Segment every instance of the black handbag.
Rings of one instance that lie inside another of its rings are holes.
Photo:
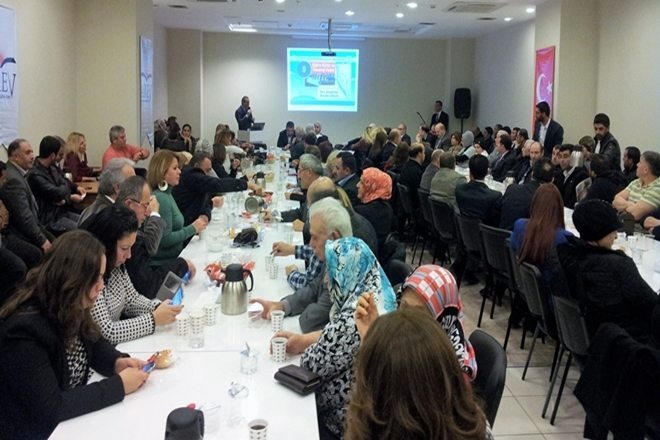
[[[171,411],[167,418],[165,436],[165,440],[202,440],[204,436],[204,415],[202,411],[185,407],[181,407]]]
[[[291,364],[280,368],[273,377],[281,384],[289,388],[299,394],[304,396],[310,394],[320,387],[321,383],[321,377],[315,373],[297,365]]]
[[[236,235],[233,242],[235,247],[240,247],[244,246],[249,247],[256,247],[258,244],[258,239],[259,237],[257,231],[253,228],[244,228],[240,233]]]

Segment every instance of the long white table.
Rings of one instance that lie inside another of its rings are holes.
[[[178,359],[170,368],[152,372],[146,384],[119,404],[61,423],[51,438],[56,439],[89,438],[101,439],[132,438],[163,438],[167,416],[172,409],[193,403],[210,406],[220,404],[220,408],[206,425],[213,430],[204,437],[212,439],[249,439],[247,423],[256,418],[267,419],[270,439],[298,438],[303,439],[318,439],[318,432],[314,394],[302,397],[277,383],[273,377],[278,368],[289,363],[298,363],[298,357],[290,358],[284,364],[273,363],[268,354],[271,333],[270,321],[250,321],[247,313],[230,317],[218,310],[216,326],[205,327],[205,343],[203,348],[197,349],[190,348],[187,337],[177,337],[175,325],[157,328],[153,335],[118,345],[118,349],[135,357],[146,359],[156,351],[171,348]],[[219,253],[207,252],[205,241],[195,236],[181,255],[192,260],[197,268],[197,275],[185,289],[184,311],[190,311],[215,302],[220,289],[209,285],[208,278],[203,270],[207,264],[220,258],[223,252],[249,254],[256,263],[253,273],[255,284],[250,296],[276,300],[292,292],[286,281],[284,266],[295,263],[293,257],[276,257],[275,261],[279,266],[278,279],[270,279],[265,269],[265,256],[270,253],[272,243],[283,239],[282,225],[263,225],[264,238],[259,249],[226,249]],[[246,342],[259,353],[258,370],[255,374],[245,375],[240,373],[240,351],[245,349]],[[249,396],[230,398],[228,390],[232,381],[248,386]],[[283,329],[300,332],[297,316],[284,319]],[[280,210],[298,205],[282,199],[276,204]],[[294,233],[294,243],[302,244],[302,233]],[[240,226],[246,226],[246,220],[239,219]],[[93,380],[100,380],[96,374]]]

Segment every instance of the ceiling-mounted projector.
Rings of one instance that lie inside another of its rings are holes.
[[[323,56],[332,57],[336,56],[336,52],[329,50],[327,51],[322,51],[321,54]]]

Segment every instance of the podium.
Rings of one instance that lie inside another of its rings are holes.
[[[263,134],[264,123],[259,123],[255,122],[251,128],[247,130],[238,130],[237,137],[238,142],[245,142],[254,144],[257,143],[264,143],[262,138]]]

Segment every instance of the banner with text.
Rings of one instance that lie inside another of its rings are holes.
[[[19,90],[20,78],[18,74],[17,62],[16,23],[15,11],[4,6],[0,6],[0,144],[8,146],[10,142],[18,137],[19,109]]]

